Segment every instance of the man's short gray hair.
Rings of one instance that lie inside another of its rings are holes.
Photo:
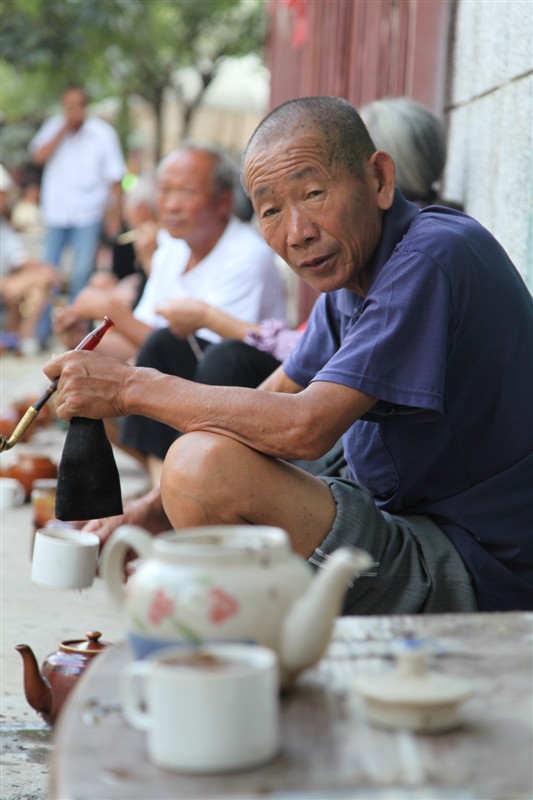
[[[164,168],[175,158],[178,153],[186,151],[191,152],[200,152],[209,154],[213,160],[213,169],[212,176],[214,189],[217,194],[229,190],[233,191],[235,186],[235,161],[221,149],[215,145],[195,142],[191,140],[185,140],[174,150],[162,159],[157,169],[158,178]]]
[[[354,107],[345,99],[333,96],[312,96],[290,100],[274,109],[259,124],[252,135],[244,151],[242,164],[245,164],[249,152],[257,146],[267,148],[272,144],[298,132],[318,131],[323,140],[325,149],[331,166],[341,166],[357,177],[362,176],[364,162],[372,155],[376,148],[361,118]]]

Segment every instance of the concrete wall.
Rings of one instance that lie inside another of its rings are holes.
[[[449,90],[447,113],[449,123],[448,156],[443,185],[443,196],[463,203],[465,210],[489,229],[503,245],[533,292],[533,214],[532,210],[533,188],[533,107],[533,4],[528,0],[458,0],[452,33]]]

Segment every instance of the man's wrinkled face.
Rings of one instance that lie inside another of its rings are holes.
[[[227,193],[216,193],[213,184],[213,160],[210,154],[200,151],[185,150],[176,154],[174,158],[163,167],[158,177],[157,198],[158,215],[161,223],[173,237],[185,239],[191,245],[208,234],[227,217]]]
[[[355,177],[343,165],[332,163],[319,132],[294,133],[268,147],[253,145],[246,157],[243,174],[264,239],[287,263],[295,273],[316,290],[322,292],[345,288],[357,291],[361,285],[361,276],[378,243],[381,232],[381,210],[370,160],[364,165],[362,178]]]

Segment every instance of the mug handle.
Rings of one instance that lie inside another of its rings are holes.
[[[14,494],[14,504],[18,506],[23,504],[26,498],[26,492],[25,488],[20,481],[16,481],[16,484]]]
[[[121,671],[119,679],[119,697],[124,716],[128,723],[137,729],[145,731],[150,728],[150,715],[147,711],[141,710],[146,706],[143,689],[143,686],[152,665],[148,662],[138,661],[134,661],[129,664]]]

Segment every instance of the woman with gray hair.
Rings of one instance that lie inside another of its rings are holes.
[[[406,97],[386,97],[370,103],[360,108],[360,114],[368,129],[377,148],[388,152],[394,159],[396,170],[396,183],[407,198],[421,206],[436,202],[438,197],[437,185],[444,168],[446,157],[446,127],[444,121],[423,105]]]

